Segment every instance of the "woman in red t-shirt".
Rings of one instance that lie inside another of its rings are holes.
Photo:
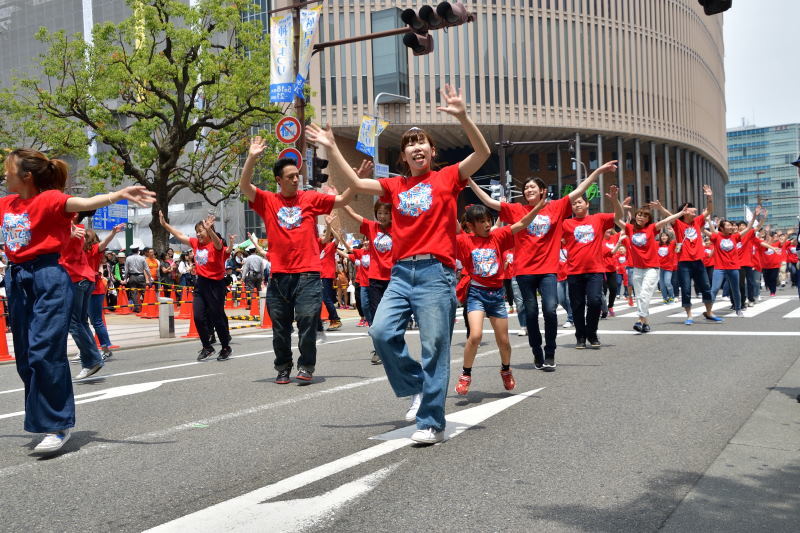
[[[541,200],[538,205],[513,225],[497,228],[492,231],[493,220],[487,208],[482,205],[472,205],[467,207],[465,214],[467,232],[458,234],[458,249],[457,256],[470,278],[470,285],[465,305],[469,327],[469,335],[465,344],[463,369],[455,389],[456,394],[464,395],[468,393],[471,381],[471,371],[482,337],[484,317],[488,317],[494,332],[500,355],[501,363],[500,374],[505,390],[513,390],[515,383],[510,367],[511,347],[508,334],[508,315],[505,303],[504,272],[504,253],[514,247],[514,235],[528,225],[545,204],[545,200]]]
[[[760,244],[759,248],[762,270],[765,285],[769,291],[771,296],[776,296],[778,281],[781,265],[783,261],[783,249],[780,244],[776,231],[769,231],[764,239]]]
[[[376,349],[383,362],[390,383],[397,396],[412,396],[412,403],[405,416],[408,421],[416,420],[418,429],[410,438],[417,443],[432,444],[444,440],[445,404],[450,363],[450,348],[456,309],[455,281],[457,198],[470,176],[480,168],[490,156],[490,149],[475,123],[468,118],[461,92],[446,84],[442,92],[443,106],[438,109],[456,118],[475,151],[459,163],[433,171],[430,164],[437,154],[435,144],[429,134],[419,128],[411,128],[401,136],[399,161],[405,176],[376,180],[359,178],[339,151],[332,132],[313,124],[307,128],[307,139],[327,148],[329,158],[339,176],[344,176],[353,191],[380,196],[383,202],[392,204],[393,256],[395,260],[391,278],[370,331]],[[411,356],[404,338],[406,324],[413,314],[417,318],[421,341],[421,363]]]
[[[201,361],[212,355],[215,351],[211,343],[211,338],[214,331],[222,346],[216,360],[221,361],[227,360],[232,352],[230,345],[231,336],[229,332],[228,320],[224,308],[227,289],[224,279],[225,273],[225,263],[228,253],[225,243],[214,228],[215,217],[212,215],[195,225],[196,238],[190,238],[167,222],[162,211],[159,215],[161,225],[181,243],[192,248],[194,253],[197,278],[194,291],[193,316],[202,347],[196,360]]]
[[[663,300],[665,304],[672,303],[675,299],[673,288],[672,277],[675,270],[675,244],[670,235],[663,232],[659,234],[658,241],[659,271],[659,284]]]
[[[739,276],[740,254],[737,245],[746,234],[751,231],[755,216],[753,216],[743,231],[737,232],[735,223],[723,219],[715,230],[712,226],[710,241],[713,251],[713,263],[712,286],[711,291],[712,301],[716,300],[717,293],[722,288],[723,282],[727,279],[735,312],[738,317],[743,317],[741,294],[739,288]]]
[[[5,283],[17,369],[24,383],[25,431],[45,434],[44,439],[33,449],[34,453],[54,453],[66,443],[75,424],[74,396],[66,349],[73,295],[70,277],[59,263],[61,249],[70,237],[73,213],[97,209],[125,199],[142,206],[153,202],[155,194],[140,186],[127,187],[118,191],[86,198],[72,197],[63,193],[68,176],[68,164],[31,149],[16,149],[9,153],[4,163],[8,195],[0,199],[0,218],[5,249],[9,261]]]
[[[100,274],[100,267],[106,247],[117,234],[125,229],[125,223],[115,226],[107,236],[101,242],[93,230],[87,229],[85,233],[85,241],[84,250],[89,265],[95,274],[95,288],[90,297],[88,309],[89,319],[100,344],[103,360],[110,358],[113,354],[110,348],[112,344],[103,317],[103,309],[105,302],[107,287],[107,280]]]

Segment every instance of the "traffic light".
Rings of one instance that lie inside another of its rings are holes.
[[[323,173],[323,171],[328,165],[329,161],[315,155],[311,161],[309,183],[314,188],[318,188],[328,180],[328,175]]]
[[[705,14],[710,16],[724,12],[732,7],[732,0],[699,0],[699,3],[703,6]]]
[[[498,180],[491,179],[490,184],[490,196],[493,200],[500,201],[503,196],[504,196],[504,192],[503,187]]]
[[[461,2],[441,2],[435,9],[428,5],[421,7],[418,12],[413,9],[407,9],[402,12],[401,18],[410,28],[411,32],[404,35],[403,40],[404,45],[411,49],[415,56],[428,54],[434,50],[434,43],[433,38],[429,31],[463,24],[474,20],[473,16],[469,13]]]

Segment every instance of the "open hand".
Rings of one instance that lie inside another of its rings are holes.
[[[361,163],[358,169],[354,169],[359,178],[363,179],[372,177],[374,170],[374,165],[372,161],[364,159]]]
[[[601,166],[594,172],[597,172],[603,174],[617,171],[617,166],[618,160],[613,160],[605,163]]]
[[[141,207],[145,207],[155,202],[156,197],[156,193],[148,190],[143,186],[137,185],[127,187],[120,190],[117,193],[121,199],[126,199],[133,202]]]
[[[251,139],[251,143],[248,152],[248,157],[260,157],[263,153],[266,148],[267,144],[266,140],[260,136],[256,136]]]
[[[306,139],[312,143],[328,148],[332,148],[336,145],[334,135],[329,125],[324,129],[317,124],[311,123],[306,130]]]
[[[464,116],[466,113],[465,104],[463,100],[461,88],[458,89],[446,83],[444,87],[441,91],[442,100],[445,105],[437,107],[437,111],[442,111],[457,118]]]

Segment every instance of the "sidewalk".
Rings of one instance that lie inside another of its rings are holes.
[[[761,531],[776,532],[800,530],[800,404],[796,399],[800,391],[800,357],[768,394],[664,524],[662,530],[669,532],[698,531],[724,531],[728,533]]]
[[[181,338],[188,333],[190,320],[175,319],[175,338],[159,338],[159,330],[158,319],[146,319],[131,315],[119,315],[108,312],[105,316],[110,338],[113,345],[120,345],[113,351],[154,346],[159,346],[188,341],[199,342],[197,338]],[[229,320],[232,335],[251,333],[255,331],[269,331],[258,329],[262,321]],[[343,321],[358,319],[358,314],[356,310],[338,310],[340,317]],[[229,317],[247,315],[247,310],[241,309],[226,309],[226,313]],[[67,348],[68,355],[73,355],[78,353],[77,347],[68,335]],[[10,354],[14,356],[14,349],[11,334],[6,334]],[[13,364],[15,361],[5,361],[0,364]]]

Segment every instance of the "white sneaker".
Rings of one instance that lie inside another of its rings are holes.
[[[94,366],[89,368],[82,368],[78,375],[73,379],[78,380],[85,379],[95,374],[102,368],[102,364],[98,364]]]
[[[526,329],[519,329],[517,335],[520,336],[527,336],[527,332]]]
[[[566,321],[562,326],[562,328],[571,328],[573,327],[573,323],[569,321]]]
[[[324,331],[320,331],[318,332],[317,333],[316,340],[316,344],[318,345],[327,342],[327,336],[325,332]]]
[[[422,394],[411,395],[411,402],[409,407],[405,415],[405,422],[414,422],[416,419],[417,413],[421,404]]]
[[[740,318],[744,318],[744,315],[742,310],[740,310],[736,312],[736,316]]]
[[[53,453],[62,448],[65,443],[70,439],[70,428],[56,433],[47,433],[44,438],[33,450],[34,453]]]
[[[75,354],[71,356],[67,359],[72,363],[79,363],[80,361],[80,356],[79,354]]]
[[[436,431],[432,428],[427,428],[425,429],[419,429],[412,434],[411,439],[412,440],[418,443],[425,444],[435,444],[444,440],[444,431]]]

